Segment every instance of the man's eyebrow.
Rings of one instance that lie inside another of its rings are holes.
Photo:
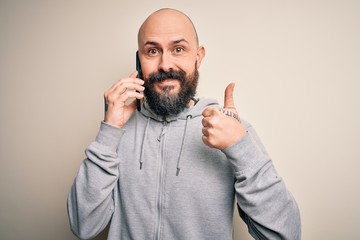
[[[148,45],[155,46],[159,46],[161,45],[157,42],[153,41],[146,41],[144,44],[144,46]],[[178,44],[182,42],[184,42],[188,44],[190,43],[185,39],[183,38],[181,39],[180,39],[172,41],[172,44]]]
[[[177,44],[183,42],[187,43],[188,44],[190,43],[185,39],[182,38],[182,39],[177,40],[173,41],[173,44]]]
[[[160,45],[160,44],[154,41],[146,41],[144,44],[144,46],[149,45],[157,46]]]

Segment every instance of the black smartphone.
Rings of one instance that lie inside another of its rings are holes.
[[[137,78],[143,79],[142,71],[141,66],[140,60],[139,58],[139,54],[137,50],[136,55],[136,69],[138,73]],[[139,112],[141,109],[141,103],[139,99],[136,99],[137,109]]]

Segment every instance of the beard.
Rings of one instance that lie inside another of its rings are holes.
[[[181,71],[174,71],[172,70],[167,72],[163,71],[155,72],[151,74],[145,81],[144,86],[145,87],[144,94],[151,110],[156,114],[164,117],[177,115],[181,112],[187,107],[190,100],[194,97],[196,93],[196,89],[198,84],[199,74],[195,63],[195,67],[193,72],[187,76],[185,72]],[[172,87],[168,86],[162,87],[162,93],[157,93],[155,86],[156,83],[163,81],[167,79],[178,80],[180,84],[179,92],[175,94],[171,94],[170,91]]]

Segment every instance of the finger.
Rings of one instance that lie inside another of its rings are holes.
[[[116,82],[109,90],[110,92],[113,91],[118,88],[126,88],[130,89],[130,85],[131,86],[136,86],[134,85],[142,86],[144,83],[144,81],[140,79],[134,78],[125,78]],[[131,89],[135,90],[136,89],[132,88]]]
[[[144,87],[136,83],[124,79],[121,83],[119,83],[114,86],[109,90],[105,93],[105,98],[109,100],[113,98],[117,98],[120,95],[125,94],[128,90],[133,91],[143,92],[144,91]]]
[[[144,84],[144,80],[137,78],[136,79],[137,73],[137,71],[132,72],[128,78],[123,78],[119,80],[111,86],[111,87],[108,91],[110,92],[114,90],[116,88],[125,83],[131,82],[139,85],[143,85]]]
[[[212,118],[210,117],[204,117],[202,120],[202,126],[205,128],[211,127],[212,126],[211,121]]]
[[[132,91],[128,90],[125,89],[122,93],[116,92],[117,91],[107,94],[105,94],[105,103],[109,105],[116,105],[121,104],[119,105],[124,105],[127,100],[131,98],[142,99],[143,99],[144,95],[136,91]]]
[[[203,136],[206,136],[207,138],[208,134],[207,128],[203,127],[205,128],[202,128],[202,132]]]
[[[207,117],[212,116],[220,111],[218,109],[217,107],[209,107],[205,109],[202,113],[203,117]]]
[[[235,83],[231,83],[226,87],[225,91],[224,102],[224,108],[228,108],[233,109],[235,108],[233,96],[233,92],[235,85]]]
[[[204,144],[210,147],[213,147],[211,143],[210,144],[210,140],[208,136],[202,135],[202,140]]]
[[[208,125],[208,118],[210,117],[204,117],[202,120],[202,125],[203,127],[207,127]]]
[[[209,146],[208,139],[205,135],[202,135],[202,140],[204,143],[205,144]]]
[[[136,69],[135,71],[131,73],[129,77],[132,78],[136,78],[138,74],[138,72]]]
[[[121,102],[125,102],[129,99],[132,98],[141,99],[145,96],[144,95],[139,93],[139,92],[134,91],[130,91],[126,90],[125,92],[119,95],[115,96],[115,98],[111,100],[113,100],[113,102],[117,101]]]
[[[144,91],[145,88],[143,86],[136,83],[130,82],[124,82],[124,83],[120,85],[112,91],[116,92],[121,93],[125,91],[126,90],[132,90],[141,92]]]

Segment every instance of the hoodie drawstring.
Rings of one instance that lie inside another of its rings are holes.
[[[180,171],[181,162],[183,154],[184,147],[186,138],[186,133],[188,122],[192,117],[192,115],[188,115],[186,118],[186,121],[184,131],[182,142],[180,150],[180,152],[177,163],[177,167],[176,176],[178,176]]]
[[[180,172],[181,166],[181,161],[183,156],[184,148],[186,141],[186,134],[188,123],[188,122],[192,117],[192,115],[188,115],[186,118],[186,121],[184,130],[183,137],[181,145],[180,152],[177,162],[177,165],[176,176],[178,176]],[[139,162],[140,166],[140,170],[142,170],[143,163],[144,147],[145,138],[146,138],[149,126],[150,120],[150,118],[148,118],[143,137],[141,145],[141,149]]]
[[[139,164],[140,162],[140,171],[142,168],[143,162],[144,146],[145,139],[147,135],[149,125],[150,121],[150,118],[147,119],[147,123],[145,129],[145,130],[142,141],[140,155]]]

